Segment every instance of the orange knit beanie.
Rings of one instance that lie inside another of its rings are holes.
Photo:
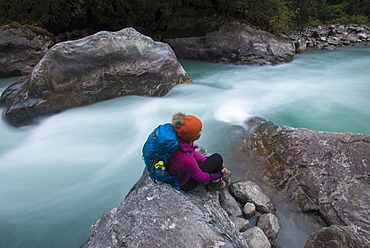
[[[174,114],[172,118],[172,123],[175,128],[177,134],[179,139],[180,139],[187,142],[194,141],[196,137],[202,129],[202,123],[197,117],[190,115],[186,115],[183,113],[178,113]]]

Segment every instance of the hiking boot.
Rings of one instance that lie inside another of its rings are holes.
[[[227,183],[228,182],[231,175],[231,172],[228,170],[227,169],[225,174],[224,172],[224,177],[223,175],[222,180],[226,182]]]
[[[224,180],[219,179],[218,180],[212,181],[211,181],[206,185],[206,189],[209,191],[214,190],[220,190],[226,187],[226,182],[222,181]]]

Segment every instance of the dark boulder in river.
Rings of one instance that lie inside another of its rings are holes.
[[[370,239],[370,224],[369,220],[370,206],[370,135],[351,133],[335,133],[309,130],[302,128],[294,128],[282,126],[277,126],[260,118],[253,118],[248,123],[252,130],[241,141],[238,151],[238,157],[243,157],[247,167],[252,163],[258,163],[253,173],[266,183],[282,191],[292,200],[296,203],[295,208],[301,211],[319,216],[328,226],[335,225],[353,226],[355,231],[366,239]]]
[[[164,39],[172,48],[176,53],[179,58],[233,63],[237,64],[260,65],[273,65],[285,62],[290,62],[295,54],[295,47],[293,42],[286,37],[275,35],[262,30],[258,30],[247,25],[236,21],[217,19],[213,21],[206,18],[197,20],[189,18],[179,18],[174,22],[173,27],[168,27],[168,33],[173,29],[173,37],[170,36]],[[192,29],[197,29],[193,32],[188,31]]]
[[[35,66],[53,44],[52,35],[44,30],[31,26],[22,26],[18,23],[14,22],[13,23],[0,27],[0,78],[20,75],[25,68],[31,68]]]
[[[6,120],[17,126],[27,125],[33,122],[36,118],[57,113],[69,108],[93,103],[126,95],[163,96],[176,84],[189,82],[190,79],[177,59],[176,55],[167,44],[154,41],[150,38],[141,34],[131,27],[115,32],[102,31],[78,40],[62,42],[53,46],[33,69],[31,73],[9,87],[3,92],[0,102],[5,108],[4,113]]]

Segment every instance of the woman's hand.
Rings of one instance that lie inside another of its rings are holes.
[[[224,178],[225,181],[228,181],[229,177],[230,179],[231,173],[228,169],[227,171],[226,165],[225,167],[223,167],[222,171],[224,174],[223,178]]]

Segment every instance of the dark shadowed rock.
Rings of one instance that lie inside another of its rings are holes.
[[[223,208],[228,214],[230,216],[232,216],[239,217],[243,215],[242,210],[240,206],[233,196],[232,196],[228,190],[222,190],[220,194],[220,203]]]
[[[249,121],[249,125],[253,127],[250,135],[242,141],[239,154],[244,153],[249,161],[261,161],[255,172],[265,183],[269,183],[282,190],[292,199],[296,202],[300,210],[306,212],[317,213],[329,225],[354,225],[358,233],[369,239],[370,235],[370,224],[369,219],[370,207],[370,136],[362,134],[348,133],[335,133],[316,131],[306,129],[277,126],[258,117]]]
[[[306,51],[307,47],[307,42],[305,37],[301,37],[303,38],[300,38],[296,41],[295,41],[294,45],[295,43],[295,52],[298,53],[302,53]]]
[[[174,86],[179,83],[190,82],[189,78],[177,59],[173,51],[167,44],[154,41],[150,38],[139,33],[134,28],[128,28],[115,32],[108,32],[104,31],[78,40],[59,43],[52,47],[33,69],[31,74],[23,78],[4,91],[0,101],[5,107],[5,117],[10,123],[19,126],[31,123],[35,118],[60,112],[66,109],[126,95],[163,96]]]
[[[347,226],[334,225],[329,227],[323,228],[311,234],[304,248],[325,248],[329,247],[342,248],[354,247],[363,248],[370,247],[370,242],[361,236],[357,234],[353,227]]]
[[[17,75],[21,75],[21,71],[25,68],[35,66],[43,56],[52,44],[52,36],[46,32],[42,33],[40,29],[33,28],[30,26],[22,26],[16,23],[11,24],[0,27],[0,77],[8,77]]]
[[[217,192],[207,192],[204,187],[200,186],[197,193],[193,194],[181,192],[166,184],[154,184],[145,172],[142,177],[119,206],[107,212],[98,220],[92,225],[89,238],[81,247],[85,248],[90,247],[144,247],[197,247],[201,248],[206,247],[237,247],[244,248],[248,246],[245,240],[219,204]]]
[[[228,62],[240,64],[272,65],[284,62],[290,62],[294,56],[295,50],[294,43],[287,38],[279,37],[267,32],[255,29],[247,25],[239,23],[235,21],[226,21],[221,24],[217,22],[212,26],[212,21],[207,20],[206,25],[198,20],[190,20],[183,19],[182,21],[184,30],[187,26],[199,28],[200,32],[194,32],[192,36],[180,37],[180,30],[176,33],[176,37],[163,40],[169,44],[180,58],[211,61]],[[207,27],[202,29],[203,25]]]

